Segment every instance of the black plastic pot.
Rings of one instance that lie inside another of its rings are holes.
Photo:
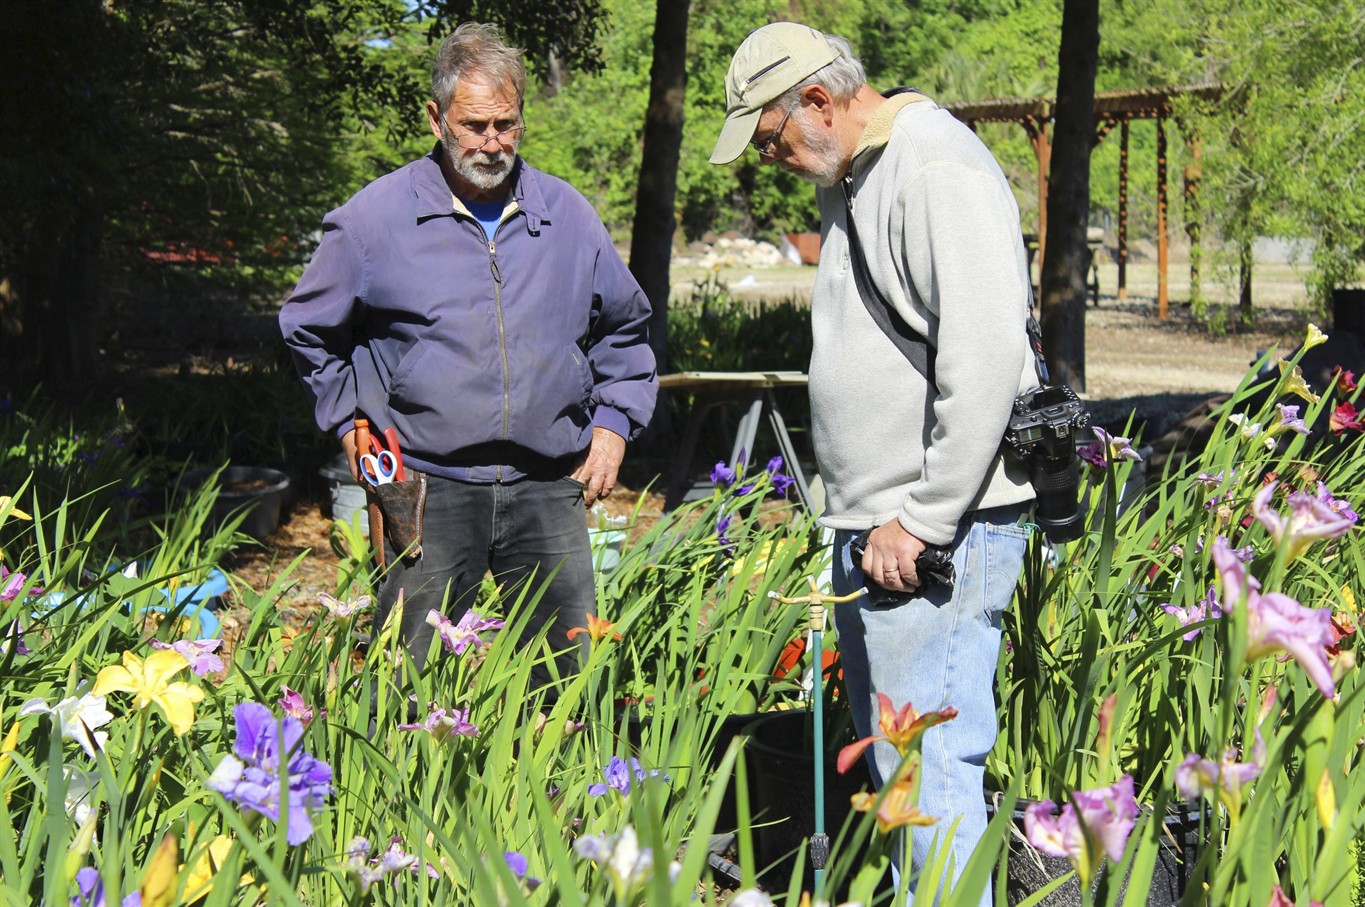
[[[229,466],[219,474],[219,492],[209,517],[209,524],[216,528],[224,523],[236,512],[245,509],[247,513],[239,529],[257,540],[263,540],[279,526],[283,503],[290,484],[289,476],[278,470],[264,467]],[[190,490],[198,488],[211,474],[206,471],[186,473],[181,486]]]
[[[803,841],[814,832],[815,806],[814,776],[815,765],[810,733],[811,714],[804,710],[769,712],[752,721],[744,730],[755,853],[761,881],[769,890],[785,890]],[[832,739],[827,727],[824,761],[824,797],[825,831],[833,842],[851,809],[850,798],[858,792],[871,789],[871,777],[864,760],[860,759],[847,774],[838,774],[836,763],[838,750],[851,740]]]

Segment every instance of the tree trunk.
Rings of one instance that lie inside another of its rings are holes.
[[[98,279],[100,256],[100,213],[97,200],[88,192],[83,199],[40,217],[17,265],[9,308],[13,317],[6,317],[2,347],[10,366],[7,382],[41,382],[46,393],[80,399],[103,372],[98,340],[103,323],[103,308]]]
[[[628,266],[651,302],[650,341],[661,374],[669,370],[667,331],[670,262],[675,225],[674,210],[682,135],[686,81],[686,46],[689,6],[687,0],[657,0],[650,93],[643,133],[643,145]],[[656,411],[650,434],[657,438],[670,439],[672,432],[667,409],[662,400]]]
[[[1094,88],[1099,43],[1098,0],[1065,0],[1059,56],[1059,71],[1047,205],[1046,255],[1040,280],[1041,318],[1047,355],[1053,379],[1081,391],[1085,388],[1084,328],[1089,252],[1086,234],[1089,212],[1089,161],[1095,143]]]

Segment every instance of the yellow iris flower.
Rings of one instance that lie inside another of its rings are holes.
[[[1320,398],[1307,384],[1303,376],[1300,366],[1296,365],[1291,366],[1287,361],[1280,359],[1277,364],[1283,380],[1282,393],[1287,394],[1295,394],[1312,403],[1317,403]]]
[[[204,697],[202,689],[185,682],[170,682],[171,677],[188,666],[188,660],[173,650],[156,650],[144,660],[131,652],[124,652],[122,665],[109,666],[100,671],[91,695],[104,696],[111,692],[132,693],[135,697],[135,706],[140,710],[154,703],[160,708],[176,735],[181,736],[189,730],[194,721],[194,705]]]

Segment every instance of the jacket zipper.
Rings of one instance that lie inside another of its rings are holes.
[[[503,422],[502,441],[508,440],[510,433],[510,372],[508,362],[501,292],[505,282],[503,273],[496,257],[496,244],[494,240],[488,240],[491,274],[493,278],[499,337],[499,349],[503,373]],[[502,483],[501,463],[496,468],[496,481]]]

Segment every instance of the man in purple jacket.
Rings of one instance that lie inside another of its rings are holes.
[[[296,289],[281,311],[280,324],[298,371],[314,398],[319,428],[335,433],[355,471],[357,417],[396,430],[408,479],[420,470],[428,479],[420,555],[404,557],[389,544],[375,631],[404,593],[400,632],[416,665],[424,664],[434,633],[427,612],[438,609],[456,620],[472,602],[487,569],[510,590],[519,582],[548,583],[522,638],[527,645],[544,628],[561,674],[578,666],[565,634],[595,606],[592,564],[583,508],[611,494],[627,443],[650,421],[657,389],[655,362],[646,338],[650,307],[587,199],[564,182],[534,169],[518,156],[526,78],[520,51],[506,46],[495,27],[467,22],[442,44],[433,66],[433,97],[425,106],[438,145],[431,154],[373,182],[324,218],[322,240]]]

